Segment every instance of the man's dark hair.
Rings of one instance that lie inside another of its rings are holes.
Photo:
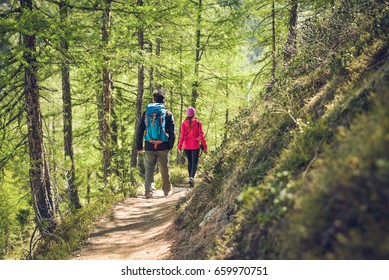
[[[160,89],[156,89],[153,94],[154,100],[157,103],[163,103],[165,100],[166,96],[166,92],[164,90]]]

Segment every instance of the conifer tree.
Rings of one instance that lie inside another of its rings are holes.
[[[297,14],[298,5],[298,1],[296,0],[291,0],[290,3],[290,10],[288,28],[288,35],[286,43],[284,49],[284,57],[286,61],[290,60],[290,59],[294,54],[296,51],[297,22],[298,12]]]
[[[52,232],[56,227],[58,223],[55,214],[55,206],[50,178],[50,172],[43,140],[42,117],[40,105],[40,99],[37,75],[38,67],[37,61],[36,36],[34,30],[27,30],[22,33],[23,42],[25,49],[23,56],[24,62],[24,92],[26,104],[30,164],[30,181],[31,191],[36,218],[36,221],[41,232],[44,236],[48,232]],[[33,4],[32,0],[20,0],[22,14],[26,19],[33,20],[30,14],[33,10]]]
[[[61,66],[62,80],[63,115],[64,146],[65,162],[67,156],[69,157],[71,166],[70,169],[65,171],[65,176],[68,184],[69,192],[69,198],[74,207],[77,209],[81,208],[77,188],[75,184],[75,167],[73,147],[72,110],[72,103],[70,81],[70,69],[68,61],[68,57],[69,45],[66,37],[61,39],[60,45],[63,58]],[[61,0],[59,4],[60,15],[60,19],[63,24],[67,23],[68,11],[68,0]]]
[[[194,72],[194,81],[192,85],[192,98],[191,105],[196,108],[196,102],[198,97],[199,77],[199,66],[201,58],[201,31],[202,15],[203,5],[202,0],[198,0],[197,8],[196,13],[196,23],[195,44],[195,51]]]
[[[110,37],[111,13],[111,8],[112,0],[105,0],[103,4],[103,16],[102,29],[103,59],[102,80],[103,84],[102,91],[102,98],[101,102],[102,106],[102,117],[101,121],[102,123],[101,132],[102,140],[101,138],[102,154],[103,181],[105,186],[108,184],[109,177],[111,173],[112,149],[112,130],[111,126],[112,108],[112,75],[110,67],[110,60],[108,46]]]
[[[144,85],[145,81],[144,72],[143,56],[144,46],[144,30],[142,22],[143,18],[138,18],[139,21],[137,30],[138,56],[139,61],[138,62],[138,71],[137,75],[138,79],[137,88],[136,107],[135,110],[135,127],[134,131],[135,131],[133,139],[133,146],[131,160],[131,167],[137,167],[137,148],[136,144],[138,140],[137,137],[138,137],[136,132],[139,128],[142,114],[143,107]],[[137,6],[142,8],[143,4],[143,0],[137,0]],[[140,14],[144,15],[143,13]]]

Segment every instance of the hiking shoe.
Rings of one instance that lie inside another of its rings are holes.
[[[148,193],[146,194],[145,195],[146,199],[149,199],[153,197],[153,194],[152,193]]]
[[[190,187],[194,187],[194,178],[190,177],[189,180],[189,185]]]
[[[168,195],[173,193],[173,188],[171,184],[170,187],[169,191],[165,192],[164,190],[164,195],[167,196],[168,196]]]

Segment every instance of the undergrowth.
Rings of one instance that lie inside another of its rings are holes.
[[[336,199],[337,181],[352,175],[341,164],[348,164],[348,155],[337,150],[338,146],[354,143],[362,148],[371,130],[353,134],[356,129],[362,131],[368,123],[365,114],[377,106],[381,108],[371,112],[372,116],[386,107],[378,105],[387,91],[388,74],[376,72],[389,67],[385,64],[388,54],[387,35],[379,31],[371,32],[370,28],[379,23],[383,30],[388,28],[387,16],[367,20],[359,28],[360,33],[353,33],[349,42],[344,42],[340,48],[331,50],[332,54],[315,60],[315,44],[307,45],[307,49],[295,58],[283,74],[285,79],[279,82],[272,94],[278,94],[270,101],[261,100],[246,114],[242,114],[230,128],[227,139],[205,164],[208,179],[178,206],[176,222],[183,234],[175,247],[182,259],[265,259],[300,258],[381,258],[388,252],[377,244],[378,236],[387,242],[383,235],[386,231],[384,202],[386,198],[376,200],[377,213],[368,211],[364,221],[357,223],[336,219],[332,218],[339,206],[348,207],[346,196],[342,200]],[[324,184],[318,178],[327,179],[333,183],[331,195],[313,190]],[[321,23],[320,27],[335,35],[346,30],[331,30],[331,23],[327,26]],[[211,212],[213,216],[212,222],[200,227],[200,223]],[[333,174],[325,170],[333,165],[332,160],[339,170]],[[346,229],[339,235],[332,224],[341,225]],[[387,132],[377,135],[377,146],[383,140]],[[364,252],[362,239],[367,237],[373,238],[365,243],[368,249]],[[365,181],[369,178],[374,181],[375,173],[367,172]],[[342,133],[349,136],[344,143],[338,139]],[[327,205],[327,199],[338,201],[330,211],[332,201]],[[317,30],[313,22],[311,33],[316,37]],[[357,181],[348,178],[355,186],[354,190],[358,192]],[[381,122],[375,129],[385,131]],[[384,168],[378,172],[388,175],[389,171]],[[355,214],[360,213],[358,209],[349,206]],[[368,215],[377,216],[379,212],[382,217],[375,219]],[[328,249],[323,241],[332,243]],[[355,193],[349,192],[351,201]],[[344,242],[350,250],[342,248]],[[373,221],[383,223],[373,226]],[[382,91],[378,99],[376,91]],[[308,201],[317,201],[317,206]],[[379,164],[385,166],[386,159]],[[292,239],[289,233],[296,233]],[[349,28],[345,20],[344,27]],[[382,189],[376,193],[388,191]],[[363,234],[368,231],[375,234]],[[371,230],[364,228],[371,225]],[[323,216],[329,220],[323,221]],[[356,139],[351,141],[355,134]]]
[[[296,198],[296,207],[288,217],[281,235],[281,258],[308,259],[387,259],[389,255],[389,239],[387,235],[389,228],[389,212],[387,208],[389,204],[389,129],[388,90],[388,83],[384,95],[380,97],[377,92],[375,97],[375,107],[370,113],[358,116],[352,123],[349,129],[340,129],[337,134],[332,148],[327,150],[309,174],[309,187]],[[389,80],[389,69],[387,73],[386,84]]]
[[[329,205],[338,199],[325,197],[323,193],[308,192],[304,193],[313,186],[312,177],[322,175],[326,179],[331,181],[336,191],[340,191],[342,182],[351,172],[341,165],[347,165],[348,155],[343,155],[337,150],[338,138],[344,135],[348,135],[343,145],[345,146],[366,148],[366,144],[383,146],[383,154],[387,148],[385,148],[385,113],[380,112],[386,109],[384,100],[387,96],[376,97],[376,88],[363,88],[338,103],[331,111],[320,120],[306,129],[293,140],[289,148],[284,150],[275,168],[271,170],[262,184],[249,187],[239,195],[243,205],[234,223],[234,228],[217,241],[217,245],[214,249],[212,256],[218,258],[223,254],[223,258],[242,259],[319,258],[380,258],[381,253],[377,252],[379,246],[370,246],[370,256],[366,254],[347,253],[345,250],[337,248],[338,252],[325,253],[324,236],[333,230],[324,219],[328,219],[338,225],[339,221],[332,220],[334,216],[343,215],[341,211],[347,209],[355,215],[360,213],[347,202],[359,195],[351,192],[340,204],[345,208],[327,212]],[[364,121],[366,114],[374,104],[380,108],[370,113],[373,119],[378,117],[380,121],[373,126],[367,125],[368,121]],[[306,247],[307,239],[297,245],[296,239],[304,237],[308,239],[313,237],[312,231],[316,231],[318,237]],[[290,212],[305,213],[298,223],[296,219],[288,222]],[[317,163],[325,162],[327,167],[331,167],[331,172],[324,170],[316,170]],[[364,127],[381,131],[376,139],[368,137],[374,134]],[[315,254],[305,254],[303,248],[308,248],[320,251]],[[314,222],[306,227],[305,236],[301,232],[301,227],[308,221]],[[322,221],[321,227],[327,226],[331,229],[325,233],[315,222]],[[382,215],[386,215],[383,206],[387,201],[378,202]],[[388,83],[384,75],[376,78],[379,83]],[[376,234],[382,234],[386,224],[381,219],[382,227]],[[376,174],[370,174],[364,179],[374,181]],[[349,183],[356,189],[358,180],[363,180],[359,178]],[[301,197],[305,197],[306,207],[301,206]],[[383,94],[388,94],[387,88],[382,88]],[[321,203],[310,202],[316,198]],[[322,182],[318,184],[322,188],[326,185]],[[356,228],[367,226],[359,224]],[[331,158],[326,153],[333,153]],[[384,142],[372,144],[376,141]],[[378,156],[378,152],[371,156]],[[357,251],[361,248],[353,248]]]
[[[26,258],[41,260],[62,260],[71,258],[76,250],[80,249],[98,220],[105,216],[109,215],[109,214],[112,209],[112,205],[121,199],[121,196],[112,196],[103,200],[105,201],[97,201],[92,204],[86,205],[76,213],[74,215],[70,215],[63,220],[53,234],[39,241],[37,249],[29,254]]]

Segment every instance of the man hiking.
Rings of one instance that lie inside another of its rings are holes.
[[[148,104],[145,111],[142,116],[137,134],[137,146],[138,154],[143,154],[143,139],[144,137],[145,163],[145,195],[147,199],[152,197],[155,191],[154,180],[154,174],[155,166],[158,162],[163,182],[162,189],[166,197],[172,190],[172,185],[170,180],[169,167],[169,151],[173,148],[175,140],[174,118],[172,113],[165,108],[166,92],[161,89],[157,89],[153,94],[154,103]]]

